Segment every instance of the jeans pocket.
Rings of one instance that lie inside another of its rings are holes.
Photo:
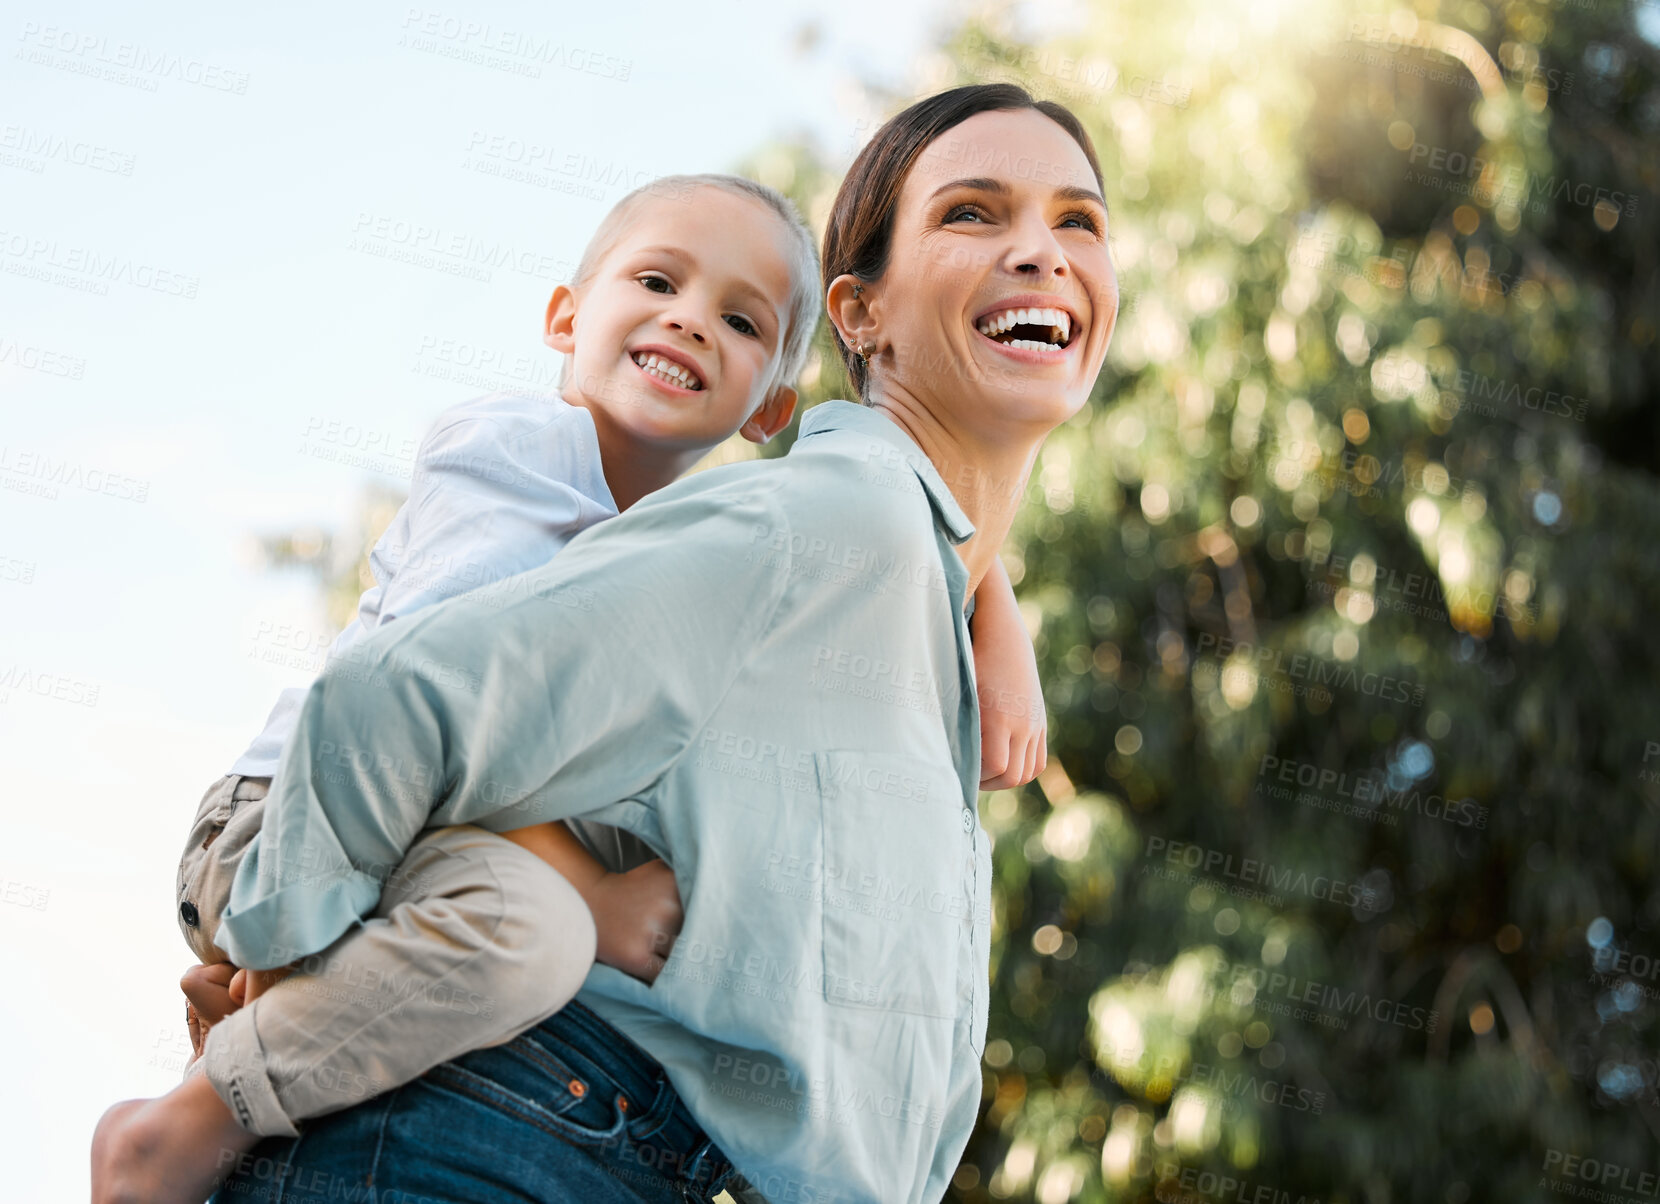
[[[816,753],[823,843],[823,942],[824,996],[829,1004],[954,1019],[960,1013],[959,948],[968,901],[964,888],[963,859],[967,849],[959,820],[961,787],[953,769],[916,756],[856,751]]]
[[[506,1043],[474,1051],[430,1070],[422,1082],[435,1089],[462,1096],[496,1112],[537,1127],[573,1143],[592,1146],[615,1144],[622,1136],[627,1117],[617,1105],[618,1090],[610,1078],[590,1067],[580,1071],[526,1033]]]

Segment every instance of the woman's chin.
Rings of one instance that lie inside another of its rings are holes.
[[[967,408],[970,414],[991,417],[1001,426],[1028,426],[1042,434],[1066,421],[1079,411],[1088,399],[1088,391],[1080,389],[1074,380],[1047,380],[1034,376],[1017,378],[1005,375],[983,379],[977,387],[967,391],[973,395]]]

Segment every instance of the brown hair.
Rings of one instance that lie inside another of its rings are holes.
[[[875,281],[884,273],[890,254],[893,226],[901,190],[916,160],[936,138],[975,115],[989,111],[1033,109],[1055,121],[1080,145],[1099,185],[1103,185],[1101,169],[1092,140],[1072,111],[1055,102],[1035,100],[1025,89],[1007,82],[957,87],[916,102],[886,122],[858,155],[841,184],[828,222],[823,246],[822,269],[825,289],[840,276],[850,273],[862,281]],[[836,347],[862,400],[866,384],[865,364],[846,345],[831,324]]]

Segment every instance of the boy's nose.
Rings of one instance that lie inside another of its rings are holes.
[[[669,318],[666,323],[670,329],[689,334],[695,340],[700,343],[706,342],[706,338],[699,328],[673,318]]]

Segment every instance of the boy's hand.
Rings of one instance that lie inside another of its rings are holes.
[[[596,959],[648,983],[653,983],[665,964],[683,922],[683,911],[673,871],[659,858],[621,874],[605,873],[584,893],[595,923],[597,938]]]
[[[982,723],[981,790],[998,790],[1022,785],[1034,779],[1046,767],[1046,714],[1032,646],[1022,628],[1017,641],[999,627],[987,622],[977,631],[973,647]]]
[[[988,791],[1012,788],[1034,780],[1047,765],[1046,718],[1039,690],[1032,695],[1012,695],[989,684],[982,684],[979,689],[982,726],[982,777],[980,788]]]
[[[998,790],[1022,785],[1034,779],[1046,767],[1046,711],[1033,646],[999,557],[976,590],[971,635],[982,727],[981,754],[981,790]]]

